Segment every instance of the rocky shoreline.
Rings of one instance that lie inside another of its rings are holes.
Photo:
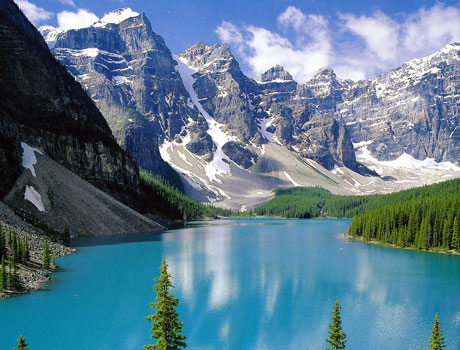
[[[375,240],[364,241],[362,237],[352,236],[345,233],[344,236],[348,239],[354,241],[358,241],[363,243],[376,245],[384,247],[388,247],[392,248],[408,250],[421,251],[433,253],[449,254],[456,255],[460,255],[460,253],[452,249],[448,250],[430,249],[422,249],[411,247],[400,247],[394,244],[380,242]]]
[[[30,256],[29,261],[25,264],[17,264],[17,270],[23,285],[23,289],[19,291],[0,291],[0,298],[2,298],[17,294],[21,294],[40,289],[43,283],[50,281],[52,272],[57,269],[43,269],[42,264],[43,250],[45,239],[48,239],[48,244],[50,256],[59,257],[71,254],[77,250],[66,246],[60,243],[51,241],[42,231],[31,226],[15,214],[11,209],[0,201],[0,227],[7,233],[10,227],[14,229],[18,237],[24,240],[27,236]]]

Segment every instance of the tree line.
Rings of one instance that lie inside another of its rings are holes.
[[[408,201],[437,196],[440,192],[460,196],[460,179],[456,179],[436,184],[415,188],[389,194],[379,195],[351,196],[333,195],[330,191],[317,187],[308,187],[279,188],[274,190],[275,196],[273,199],[264,205],[254,209],[249,215],[270,216],[276,216],[290,218],[313,218],[320,217],[351,218],[355,216],[359,216],[370,210],[378,209]]]
[[[216,217],[219,215],[229,215],[230,211],[199,203],[191,199],[185,195],[176,188],[171,185],[162,177],[158,175],[153,175],[140,169],[140,177],[144,190],[147,194],[148,201],[140,204],[140,206],[145,212],[152,211],[170,220],[190,220],[208,217]]]
[[[423,249],[454,250],[460,253],[460,188],[458,180],[450,183],[432,187],[428,189],[429,195],[410,199],[393,204],[388,204],[378,209],[367,210],[362,214],[354,217],[348,231],[349,235],[361,238],[365,241],[376,241],[386,244],[391,244],[400,247],[409,247]],[[432,191],[435,187],[436,191]]]
[[[27,236],[21,238],[17,233],[13,226],[7,226],[6,233],[1,224],[0,226],[0,259],[1,263],[0,268],[0,291],[5,292],[20,292],[24,290],[24,285],[18,273],[18,265],[26,266],[31,264],[29,244]],[[48,240],[45,238],[43,250],[42,268],[48,270],[50,269],[50,259],[51,261],[51,267],[55,268],[54,260],[54,256],[50,258],[50,254]]]

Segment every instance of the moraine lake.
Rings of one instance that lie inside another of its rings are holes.
[[[25,336],[31,350],[65,350],[142,349],[142,345],[149,344],[150,325],[143,317],[152,313],[149,303],[154,301],[153,278],[158,276],[162,253],[164,253],[176,287],[172,292],[179,300],[178,311],[190,349],[274,350],[291,349],[324,349],[334,301],[339,300],[348,350],[423,349],[430,335],[434,314],[438,313],[448,349],[460,349],[460,256],[394,249],[348,241],[343,235],[351,220],[291,220],[254,219],[250,220],[222,220],[194,223],[185,228],[162,233],[117,237],[117,244],[105,244],[102,238],[74,241],[79,253],[56,260],[62,271],[53,275],[53,280],[45,290],[0,301],[0,341],[2,349],[11,349],[17,344],[16,339],[21,333]]]

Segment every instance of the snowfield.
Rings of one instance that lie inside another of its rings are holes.
[[[187,60],[183,58],[174,57],[177,63],[176,69],[180,75],[185,88],[189,95],[192,102],[208,123],[208,128],[207,133],[211,136],[213,141],[217,148],[212,161],[206,164],[205,168],[206,176],[211,180],[220,184],[223,182],[216,176],[223,175],[231,175],[229,163],[230,163],[230,159],[226,156],[222,150],[223,145],[229,141],[234,140],[222,130],[224,125],[216,122],[213,117],[210,116],[202,106],[193,88],[193,85],[196,81],[193,75],[197,71],[187,66]]]
[[[34,187],[26,185],[24,196],[24,198],[32,203],[39,211],[44,212],[45,210],[44,206],[42,202],[41,196],[38,191],[36,191]]]
[[[21,142],[21,146],[23,150],[22,165],[24,168],[29,169],[34,177],[36,177],[34,166],[37,162],[36,155],[35,157],[35,152],[37,152],[42,155],[44,154],[38,149],[32,147],[23,142]]]

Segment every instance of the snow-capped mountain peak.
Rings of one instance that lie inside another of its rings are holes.
[[[130,8],[122,8],[106,13],[105,13],[103,17],[98,21],[91,26],[98,27],[104,27],[108,24],[119,24],[129,18],[136,17],[140,15],[140,14],[134,11]]]
[[[42,35],[46,42],[50,48],[53,48],[56,42],[58,34],[65,32],[64,31],[63,29],[56,28],[52,26],[47,25],[45,26],[40,26],[39,31]]]
[[[275,65],[275,66],[269,69],[265,72],[258,78],[258,82],[264,83],[267,82],[275,82],[293,81],[293,78],[291,74],[285,70],[284,69],[281,65]]]

